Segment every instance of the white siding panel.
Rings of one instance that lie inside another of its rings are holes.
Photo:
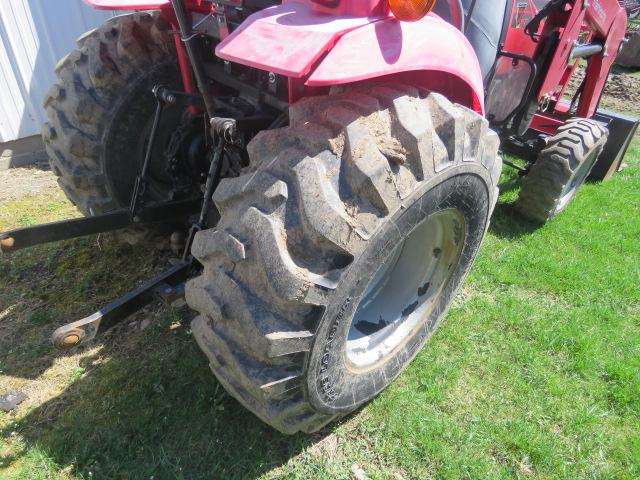
[[[48,89],[55,81],[54,67],[60,59],[75,47],[75,39],[85,32],[98,26],[109,18],[120,12],[99,11],[91,8],[79,0],[0,0],[0,143],[40,133],[45,117],[42,102]]]

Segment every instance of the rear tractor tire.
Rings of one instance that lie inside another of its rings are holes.
[[[392,382],[412,360],[437,327],[477,254],[497,198],[501,161],[498,154],[499,139],[481,116],[438,95],[401,84],[353,88],[344,92],[304,99],[290,108],[290,127],[260,132],[249,145],[251,164],[240,177],[222,180],[213,198],[222,218],[217,227],[197,233],[191,253],[205,266],[202,275],[188,282],[185,293],[190,306],[201,314],[191,323],[193,333],[221,384],[242,404],[267,423],[284,433],[312,432],[372,399]]]
[[[43,139],[52,170],[58,178],[58,183],[69,199],[86,216],[93,216],[129,206],[133,185],[143,159],[146,141],[155,106],[155,100],[150,92],[157,82],[174,87],[181,86],[176,56],[169,24],[157,13],[138,12],[112,18],[99,28],[86,33],[77,40],[77,48],[61,60],[55,69],[59,80],[50,89],[44,102],[48,120],[43,129]],[[148,190],[148,196],[155,200],[162,199],[162,172],[156,178],[152,178]],[[160,126],[158,136],[167,135],[176,125],[175,117],[180,114],[168,112],[164,116],[169,122]],[[149,238],[147,230],[125,232],[124,239],[130,243]],[[160,149],[165,146],[157,142]]]
[[[559,128],[556,134],[548,140],[546,148],[541,151],[538,158],[524,179],[520,195],[515,208],[523,216],[535,222],[545,223],[561,213],[575,197],[578,190],[585,182],[603,150],[608,138],[608,130],[596,121],[575,117]]]

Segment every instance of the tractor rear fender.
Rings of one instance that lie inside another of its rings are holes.
[[[303,79],[308,87],[325,87],[390,76],[399,77],[404,81],[442,93],[452,100],[484,114],[484,90],[481,70],[473,48],[461,32],[432,13],[417,22],[400,22],[392,17],[350,17],[322,16],[312,11],[310,5],[292,2],[263,10],[252,15],[216,48],[216,55],[223,59],[296,79]]]
[[[461,32],[432,13],[417,22],[400,22],[389,16],[369,17],[346,17],[321,15],[313,11],[310,4],[288,1],[281,5],[262,10],[252,15],[216,48],[216,54],[223,59],[293,78],[304,79],[307,86],[316,87],[346,84],[369,79],[392,76],[401,78],[405,82],[416,84],[444,94],[450,99],[484,114],[484,89],[480,67],[473,49]],[[118,10],[137,9],[170,9],[170,0],[83,0],[94,8]]]
[[[369,24],[344,34],[313,71],[306,82],[308,86],[315,87],[349,83],[391,75],[402,77],[405,82],[426,87],[444,94],[451,100],[472,108],[484,115],[484,91],[482,74],[477,57],[472,47],[460,31],[448,23],[435,16],[428,16],[417,22],[400,22],[392,18]]]

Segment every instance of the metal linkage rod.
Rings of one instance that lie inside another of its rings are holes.
[[[206,182],[203,200],[198,221],[192,225],[185,246],[182,257],[182,262],[190,261],[191,255],[191,247],[196,233],[206,227],[206,221],[207,215],[211,207],[212,197],[219,180],[220,169],[222,162],[226,140],[224,135],[218,135],[217,144],[214,151],[210,165]]]
[[[161,223],[169,221],[183,221],[191,215],[197,213],[201,203],[199,199],[186,200],[148,204],[138,212],[136,223],[127,208],[96,216],[72,219],[27,227],[5,232],[0,232],[0,252],[6,253],[41,244],[76,238],[83,236],[107,232],[142,224]]]
[[[188,278],[191,267],[191,262],[179,262],[163,273],[96,312],[82,319],[62,326],[55,330],[51,338],[55,347],[61,349],[69,349],[94,338],[99,334],[112,327],[153,301],[158,295],[162,298],[165,291],[176,289],[180,291],[180,284]]]

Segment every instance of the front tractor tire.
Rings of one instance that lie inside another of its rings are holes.
[[[147,136],[156,102],[150,90],[157,83],[179,86],[179,72],[169,24],[157,13],[138,12],[112,18],[99,28],[86,33],[77,40],[77,48],[61,60],[56,67],[58,81],[50,89],[44,102],[48,120],[43,129],[43,139],[52,170],[58,178],[58,183],[72,203],[86,216],[93,216],[129,206],[133,185],[143,159]],[[152,180],[149,195],[159,200],[162,180],[162,173]],[[175,119],[172,124],[160,125],[159,137],[176,125]],[[133,244],[141,236],[129,233],[126,237]]]
[[[521,215],[537,223],[545,223],[560,214],[576,196],[578,190],[585,182],[603,150],[608,138],[608,130],[596,121],[582,118],[573,118],[560,127],[555,135],[548,139],[546,147],[540,153],[524,180],[520,195],[515,207]]]
[[[302,100],[290,108],[290,127],[262,132],[248,145],[251,163],[242,176],[222,180],[213,198],[222,218],[217,227],[197,233],[191,253],[205,266],[202,275],[187,283],[186,295],[189,305],[199,313],[191,328],[218,379],[235,398],[264,421],[284,433],[312,432],[368,401],[390,384],[418,353],[445,314],[478,251],[497,198],[501,161],[498,154],[499,139],[481,116],[438,95],[395,84],[360,88]]]

